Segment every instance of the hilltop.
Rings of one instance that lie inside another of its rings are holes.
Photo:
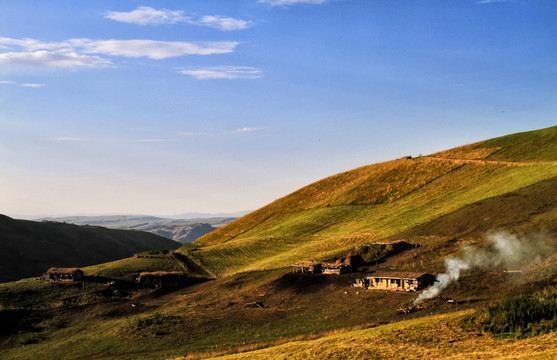
[[[39,222],[13,219],[0,214],[0,282],[12,281],[31,276],[39,276],[47,269],[51,267],[81,267],[126,258],[143,251],[158,249],[166,249],[173,250],[179,247],[179,243],[160,236],[140,231],[118,230],[94,226],[81,226],[49,221]]]

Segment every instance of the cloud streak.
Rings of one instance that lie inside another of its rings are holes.
[[[243,79],[256,79],[263,76],[263,72],[257,68],[241,66],[217,66],[215,67],[210,67],[194,69],[182,70],[178,71],[179,74],[187,75],[199,80],[215,80],[224,79],[228,80]]]
[[[40,88],[46,86],[45,84],[37,83],[24,83],[19,85],[20,87],[35,88]]]
[[[138,39],[128,40],[100,40],[80,39],[72,41],[76,46],[80,48],[86,53],[93,53],[116,56],[130,57],[134,58],[145,57],[157,60],[188,55],[203,55],[224,54],[232,52],[239,43],[232,41],[208,42],[194,43],[190,42],[143,40]]]
[[[169,141],[167,139],[157,138],[150,138],[148,139],[141,139],[135,140],[135,142],[148,143],[165,142]]]
[[[144,57],[156,60],[191,55],[204,55],[225,54],[233,52],[240,42],[233,41],[199,42],[162,41],[138,39],[124,40],[111,39],[107,40],[79,39],[71,39],[60,42],[44,42],[33,39],[17,39],[0,37],[0,48],[8,49],[9,51],[0,54],[0,64],[10,64],[32,66],[59,67],[103,67],[112,65],[111,60],[98,56],[117,56],[131,58],[137,58]]]
[[[0,81],[0,85],[15,85],[20,87],[33,88],[40,88],[46,86],[45,84],[39,83],[18,83],[14,81],[9,81],[3,80],[5,81]]]
[[[109,60],[96,56],[81,55],[74,52],[63,53],[40,50],[42,51],[28,52],[12,52],[0,53],[0,64],[10,64],[30,66],[61,67],[96,67],[107,66],[111,64]]]
[[[134,10],[127,12],[121,12],[111,11],[106,14],[105,17],[112,20],[127,23],[141,25],[168,25],[182,23],[199,26],[204,26],[217,29],[224,31],[242,30],[251,27],[251,22],[239,19],[217,15],[207,15],[198,17],[194,16],[186,16],[183,10],[154,9],[146,6],[141,6]]]

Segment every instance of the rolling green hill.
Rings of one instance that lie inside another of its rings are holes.
[[[393,237],[471,206],[490,199],[498,199],[526,187],[545,181],[553,181],[557,174],[557,126],[545,129],[510,135],[418,158],[405,158],[363,167],[332,176],[307,186],[199,239],[193,243],[199,247],[184,247],[179,250],[192,256],[214,273],[223,276],[245,271],[284,267],[301,260],[323,259],[339,254],[359,245]]]
[[[90,279],[102,279],[81,283],[52,283],[31,279],[0,285],[0,322],[6,325],[0,335],[0,359],[202,359],[222,356],[233,359],[288,358],[441,358],[555,358],[557,317],[554,313],[557,284],[557,165],[556,160],[557,126],[546,129],[507,136],[417,158],[405,158],[359,168],[313,183],[171,253],[148,254],[83,268]],[[404,271],[438,273],[445,270],[444,259],[465,252],[465,246],[484,247],[486,233],[499,229],[515,234],[535,235],[529,242],[542,235],[545,245],[516,268],[493,267],[464,269],[458,281],[449,285],[439,297],[423,301],[424,310],[402,315],[397,309],[412,305],[417,293],[365,290],[351,286],[363,273],[335,275],[300,275],[288,266],[300,260],[325,259],[346,253],[356,247],[384,240],[404,240],[419,245],[367,265],[366,271]],[[172,288],[144,289],[133,281],[141,271],[181,271],[189,274],[193,282]],[[498,334],[489,330],[494,323],[505,324],[508,315],[516,317],[516,309],[503,304],[511,304],[527,315],[542,313],[540,319],[513,330],[503,328]],[[497,313],[490,314],[491,306],[499,306]]]
[[[50,267],[81,267],[130,257],[135,253],[149,250],[160,249],[174,250],[180,246],[178,242],[152,234],[140,231],[106,229],[102,227],[88,226],[80,226],[56,222],[40,222],[12,219],[6,216],[0,215],[0,282],[13,281],[24,277],[39,276]]]

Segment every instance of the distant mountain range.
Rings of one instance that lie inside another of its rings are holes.
[[[39,276],[50,267],[81,267],[120,259],[132,256],[136,253],[150,250],[161,249],[175,250],[179,247],[181,243],[154,234],[138,231],[111,229],[95,226],[82,226],[45,220],[41,222],[24,220],[16,220],[0,214],[0,282],[11,281],[26,277]]]
[[[149,232],[183,243],[189,243],[210,232],[237,219],[237,217],[203,217],[204,214],[196,213],[190,213],[189,216],[201,216],[197,218],[187,218],[188,214],[184,214],[184,218],[179,219],[173,218],[166,218],[143,215],[122,215],[88,216],[49,217],[38,220],[54,221],[79,225],[87,225],[102,226],[107,228],[137,230]]]
[[[161,216],[162,218],[181,219],[198,219],[219,218],[224,218],[222,217],[229,218],[227,217],[237,218],[241,217],[251,212],[251,210],[245,210],[247,211],[242,211],[230,213],[201,213],[193,212],[174,215]]]

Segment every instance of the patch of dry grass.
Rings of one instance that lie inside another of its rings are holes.
[[[219,357],[219,359],[313,359],[317,358],[328,359],[466,359],[552,359],[557,353],[557,333],[549,334],[521,340],[498,339],[484,334],[467,332],[455,324],[468,313],[459,311],[458,313],[434,316],[391,324],[368,329],[350,331],[331,335],[312,340],[299,340],[263,349]]]

